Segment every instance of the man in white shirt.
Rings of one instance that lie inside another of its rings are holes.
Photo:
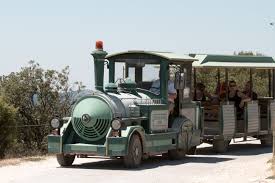
[[[174,82],[171,80],[169,80],[168,83],[168,95],[169,111],[170,113],[173,112],[173,111],[175,104],[174,105],[175,101],[175,100],[177,96],[177,91],[174,86]],[[150,91],[156,94],[157,95],[161,94],[160,93],[160,80],[159,79],[155,80],[152,84],[151,89],[150,87]]]

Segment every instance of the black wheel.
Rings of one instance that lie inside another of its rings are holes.
[[[230,141],[228,140],[214,140],[213,143],[213,147],[214,151],[218,153],[222,153],[227,152]]]
[[[68,166],[72,165],[73,161],[74,163],[75,155],[71,155],[69,154],[65,155],[62,153],[63,154],[58,154],[56,155],[58,163],[61,165],[59,166]]]
[[[168,152],[168,156],[170,160],[179,160],[184,158],[186,153],[184,149],[172,149],[174,150],[169,150]]]
[[[196,146],[194,146],[190,148],[187,153],[189,155],[195,155],[196,154],[196,150],[197,150]]]
[[[261,143],[261,145],[270,147],[271,146],[273,145],[273,137],[270,133],[269,135],[267,135],[263,137],[260,139]]]
[[[128,149],[128,154],[123,158],[124,162],[124,166],[127,168],[136,168],[140,166],[142,159],[143,152],[142,151],[142,145],[140,139],[138,135],[135,134],[131,137]]]

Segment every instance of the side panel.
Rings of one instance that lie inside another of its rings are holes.
[[[270,113],[271,127],[272,130],[275,131],[275,101],[272,101],[270,104]]]
[[[199,117],[201,112],[200,108],[197,104],[193,104],[191,103],[189,104],[184,104],[184,105],[180,111],[180,115],[184,116],[190,120],[191,122],[192,120],[193,126],[196,128],[194,129],[199,129],[200,124]]]
[[[254,102],[252,103],[248,103],[247,106],[247,132],[250,133],[255,132],[259,132],[259,108],[258,103]]]
[[[154,110],[151,112],[150,121],[150,129],[153,131],[167,130],[168,128],[168,110]]]
[[[231,137],[233,137],[235,132],[236,118],[235,112],[235,108],[234,105],[228,104],[230,105],[222,105],[222,116],[223,126],[222,131],[224,136]]]

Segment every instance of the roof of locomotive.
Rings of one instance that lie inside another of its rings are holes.
[[[201,54],[189,54],[192,56],[198,60],[198,61],[193,62],[192,66],[195,67],[206,67],[227,68],[261,68],[270,69],[275,68],[275,62],[273,58],[272,57],[262,56],[257,56],[237,55],[221,55]]]
[[[113,54],[110,54],[106,56],[106,59],[115,61],[116,62],[140,62],[148,64],[156,64],[160,62],[160,60],[164,60],[168,62],[174,63],[191,62],[196,61],[197,59],[187,55],[180,55],[170,52],[163,52],[149,51],[133,50],[131,51],[121,52]]]

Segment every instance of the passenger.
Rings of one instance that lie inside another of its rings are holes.
[[[226,99],[226,90],[227,86],[225,82],[222,82],[222,83],[219,89],[219,98],[221,102],[224,102]]]
[[[160,79],[156,79],[158,80],[154,80],[150,89],[148,90],[155,94],[158,95],[160,94]]]
[[[168,99],[169,109],[169,113],[173,113],[175,105],[175,100],[177,97],[177,91],[174,86],[174,82],[170,80],[168,82]]]
[[[235,81],[233,80],[232,79],[229,83],[229,87],[228,100],[230,101],[234,101],[234,104],[236,108],[237,112],[237,117],[239,118],[241,117],[243,113],[243,109],[245,102],[251,101],[250,100],[250,98],[249,98],[237,89],[237,86]]]
[[[251,82],[249,81],[247,81],[245,85],[245,87],[243,93],[248,97],[253,99],[251,100],[257,100],[258,96],[257,93],[255,93],[252,89],[252,92],[251,91],[252,86],[251,88]],[[252,94],[252,98],[251,96],[251,92]]]
[[[205,101],[207,100],[206,96],[207,97],[209,98],[207,99],[211,99],[211,95],[205,90],[205,85],[202,83],[197,83],[196,88],[195,86],[194,101]]]
[[[168,80],[168,97],[169,109],[169,113],[172,113],[175,105],[175,100],[177,97],[177,91],[174,86],[174,82],[172,80]],[[157,95],[161,94],[160,93],[160,79],[155,80],[152,84],[152,85],[150,89],[150,91]]]

